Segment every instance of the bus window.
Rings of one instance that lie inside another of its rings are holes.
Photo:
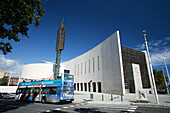
[[[18,88],[16,92],[16,94],[20,94],[25,92],[25,88]]]
[[[56,87],[52,88],[48,88],[51,90],[49,90],[49,94],[56,94]]]
[[[74,76],[73,75],[65,74],[64,75],[64,79],[67,80],[74,80]]]
[[[40,93],[44,94],[48,94],[49,91],[47,90],[50,88],[42,88],[42,92]]]
[[[31,88],[27,88],[29,89],[26,89],[26,94],[30,94]]]
[[[34,94],[38,94],[40,92],[40,88],[36,88],[32,90],[33,95]]]

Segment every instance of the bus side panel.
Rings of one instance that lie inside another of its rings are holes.
[[[47,97],[46,98],[47,103],[48,102],[52,102],[55,103],[60,102],[61,89],[59,85],[58,87],[57,85],[55,94],[44,94],[43,96]]]
[[[71,81],[65,81],[67,80],[63,81],[68,84],[64,85],[63,86],[63,90],[62,94],[63,92],[62,96],[63,100],[73,100],[74,98],[74,84],[73,83],[75,82]]]

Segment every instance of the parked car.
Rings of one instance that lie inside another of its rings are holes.
[[[0,93],[0,100],[2,97],[2,93]]]
[[[10,99],[15,98],[15,95],[17,94],[13,93],[8,93],[3,95],[3,99]]]
[[[4,98],[2,97],[8,93],[0,93],[0,98]]]
[[[156,92],[159,94],[167,94],[167,91],[163,90],[160,90]]]

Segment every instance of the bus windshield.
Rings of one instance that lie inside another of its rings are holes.
[[[69,74],[64,74],[64,79],[67,80],[74,80],[74,76]]]

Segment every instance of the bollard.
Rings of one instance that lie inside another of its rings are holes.
[[[102,101],[104,101],[104,97],[102,93]]]
[[[113,101],[113,97],[111,93],[111,101]]]
[[[121,94],[121,101],[123,101],[123,94]]]

